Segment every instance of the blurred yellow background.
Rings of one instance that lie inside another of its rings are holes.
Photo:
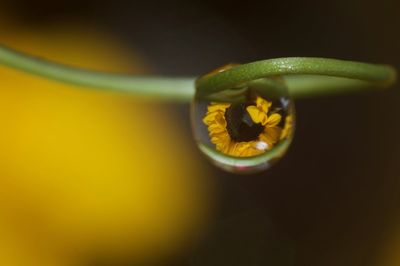
[[[130,96],[64,85],[0,67],[0,265],[125,266],[225,266],[269,265],[280,266],[314,265],[323,266],[400,266],[399,171],[400,142],[396,138],[400,133],[400,92],[398,84],[385,91],[296,100],[296,135],[287,155],[267,171],[256,175],[238,176],[213,168],[198,152],[190,134],[188,107],[150,102]],[[32,54],[73,65],[94,69],[128,73],[155,73],[169,75],[198,75],[230,62],[244,63],[262,59],[292,56],[319,56],[393,65],[400,70],[400,39],[398,33],[400,0],[346,0],[324,1],[258,1],[236,5],[231,1],[206,0],[144,1],[46,0],[0,0],[0,42]]]
[[[179,123],[164,105],[146,102],[122,95],[102,92],[66,85],[28,75],[8,68],[0,67],[0,239],[0,265],[54,265],[84,265],[97,257],[118,261],[127,258],[134,258],[140,261],[165,256],[185,247],[185,243],[197,237],[206,218],[209,194],[205,170],[201,169],[191,149],[190,139],[181,133]],[[29,53],[72,65],[101,70],[136,73],[143,73],[147,70],[139,57],[124,50],[123,46],[110,35],[93,27],[71,23],[63,25],[53,24],[38,28],[21,25],[6,18],[5,14],[0,14],[0,42]]]

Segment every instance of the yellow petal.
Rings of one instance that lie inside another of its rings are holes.
[[[230,146],[231,146],[231,142],[229,139],[223,142],[218,143],[216,146],[217,150],[218,150],[224,153],[227,153]]]
[[[267,113],[268,111],[268,110],[272,103],[263,99],[264,98],[258,97],[257,96],[256,103],[257,106],[262,112]]]
[[[267,117],[266,113],[260,111],[257,107],[253,106],[248,106],[246,109],[253,121],[253,122],[258,123],[262,123],[263,125],[263,121],[265,122],[267,121]]]
[[[214,103],[208,106],[208,112],[223,111],[225,111],[230,105],[231,104],[223,103]]]
[[[281,115],[277,113],[273,113],[275,114],[270,115],[267,120],[266,123],[267,126],[270,127],[276,126],[281,120]]]
[[[203,121],[203,123],[207,125],[212,125],[210,124],[214,123],[215,117],[216,114],[214,113],[210,113],[208,114],[204,117],[202,121]]]
[[[292,134],[293,123],[293,119],[292,115],[288,115],[285,120],[285,124],[281,134],[280,139],[284,139],[288,137]]]
[[[272,148],[273,145],[276,144],[279,139],[281,132],[282,129],[279,127],[267,127],[264,132],[259,136],[260,140],[261,140],[265,142],[269,145],[269,148]]]
[[[224,132],[216,132],[210,133],[211,140],[214,144],[218,144],[217,143],[229,140],[230,138],[226,131],[222,131]]]
[[[219,112],[215,113],[207,114],[203,119],[203,123],[210,127],[213,127],[218,126],[224,128],[226,127],[226,121],[224,115],[222,114],[224,113]]]
[[[239,142],[238,144],[237,142],[235,149],[236,147],[235,153],[237,154],[234,154],[238,156],[242,155],[242,153],[250,147],[250,144],[246,142]]]
[[[223,146],[220,150],[222,152],[226,154],[231,154],[230,152],[234,147],[234,143],[230,141],[228,142],[224,145]]]
[[[215,118],[215,122],[221,126],[225,128],[227,125],[227,123],[223,114],[218,114]]]

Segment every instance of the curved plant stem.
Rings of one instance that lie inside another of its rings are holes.
[[[262,78],[277,76],[284,76],[288,84],[289,90],[292,96],[311,96],[315,94],[342,92],[340,86],[345,87],[349,90],[359,88],[363,86],[369,86],[386,87],[392,85],[396,79],[396,70],[390,66],[384,65],[379,65],[334,59],[318,58],[292,57],[294,58],[283,58],[264,60],[237,66],[214,75],[207,75],[199,79],[196,83],[200,96],[209,94],[240,86],[241,84]]]
[[[396,72],[394,68],[384,65],[378,65],[333,59],[315,58],[298,58],[282,58],[265,60],[236,66],[223,72],[210,76],[206,76],[197,80],[196,87],[201,96],[231,88],[250,81],[267,77],[284,76],[290,92],[293,97],[308,97],[352,91],[369,86],[386,87],[394,83],[396,79]],[[175,101],[191,101],[195,92],[195,78],[191,77],[132,76],[98,72],[68,66],[24,54],[0,45],[0,65],[11,67],[33,74],[59,81],[89,87],[114,91],[128,92],[136,95],[147,96],[156,99]]]
[[[72,84],[93,88],[114,91],[126,92],[141,96],[148,96],[156,99],[176,101],[188,101],[194,96],[194,82],[195,78],[187,77],[176,78],[172,77],[150,76],[138,76],[114,74],[95,71],[72,67],[28,55],[0,45],[0,65],[7,66],[50,79]]]

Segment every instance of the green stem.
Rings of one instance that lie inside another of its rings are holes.
[[[292,58],[283,58],[264,60],[236,66],[223,72],[213,75],[208,75],[196,81],[196,85],[200,96],[205,95],[209,95],[213,93],[240,86],[242,84],[265,77],[284,76],[291,95],[295,97],[320,95],[321,94],[343,92],[343,88],[350,90],[356,89],[367,86],[386,87],[392,85],[396,79],[396,70],[390,66],[384,65],[379,65],[334,59],[294,57]]]
[[[231,88],[250,81],[266,77],[284,76],[288,86],[290,94],[294,97],[303,97],[318,96],[324,94],[330,94],[348,92],[371,86],[378,87],[386,87],[392,85],[396,79],[396,72],[394,68],[384,65],[378,65],[333,59],[315,58],[278,58],[239,65],[220,73],[197,80],[196,85],[198,91],[204,95]],[[125,92],[141,96],[146,96],[156,99],[175,101],[190,101],[193,97],[195,91],[194,84],[195,78],[191,77],[132,76],[98,72],[68,66],[24,54],[0,45],[0,64],[54,80],[93,88]]]
[[[186,77],[176,78],[172,77],[150,76],[138,76],[114,74],[77,68],[64,65],[28,55],[0,45],[0,64],[50,79],[72,84],[84,86],[90,88],[101,89],[120,92],[125,92],[140,96],[151,97],[157,99],[172,101],[188,101],[194,96],[194,82],[195,78]]]

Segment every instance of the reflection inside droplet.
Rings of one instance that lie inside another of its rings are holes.
[[[293,102],[289,97],[287,89],[282,79],[276,78],[269,79],[265,78],[249,82],[234,88],[206,96],[197,93],[192,105],[192,121],[194,134],[199,147],[211,160],[216,165],[226,170],[241,173],[256,172],[268,168],[272,162],[282,157],[289,145],[293,135],[294,127],[294,109]],[[225,70],[221,68],[203,77],[209,78]],[[235,66],[229,65],[229,69]]]

